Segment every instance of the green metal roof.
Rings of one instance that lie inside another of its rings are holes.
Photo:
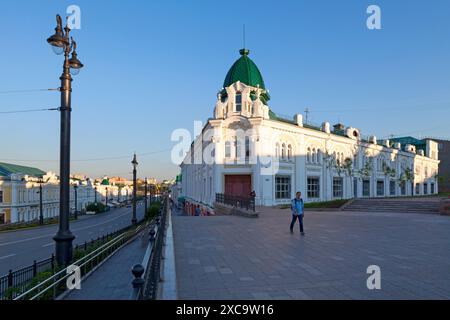
[[[22,174],[37,177],[41,177],[47,173],[37,168],[24,166],[17,165],[13,164],[5,163],[0,162],[0,176],[8,176],[12,174]]]
[[[101,185],[109,185],[110,184],[109,179],[106,178],[102,180]]]
[[[265,89],[265,86],[263,78],[258,68],[254,62],[248,57],[250,51],[246,49],[241,49],[240,52],[241,56],[232,66],[228,72],[225,79],[223,87],[227,87],[238,81],[250,86],[256,87],[259,85],[260,88]]]
[[[402,147],[403,150],[407,143],[408,144],[414,145],[416,148],[416,150],[426,150],[426,141],[424,140],[420,140],[410,136],[408,136],[406,137],[393,138],[389,140],[392,142],[397,142],[401,143]]]

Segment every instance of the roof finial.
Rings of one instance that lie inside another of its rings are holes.
[[[244,50],[246,47],[246,42],[245,44],[246,37],[245,39],[246,35],[245,24],[243,24],[243,46]]]
[[[249,51],[250,50],[246,49],[246,33],[245,24],[243,24],[243,49],[242,49],[239,51],[242,56],[247,56],[249,55]]]

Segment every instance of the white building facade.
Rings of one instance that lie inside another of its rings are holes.
[[[276,115],[267,105],[270,98],[259,70],[248,56],[249,51],[242,49],[240,57],[227,74],[223,89],[218,96],[213,118],[208,120],[201,134],[195,139],[181,164],[182,184],[182,194],[189,203],[207,208],[213,208],[217,193],[246,197],[254,190],[257,205],[270,206],[289,203],[297,191],[301,191],[306,202],[369,197],[387,197],[437,194],[438,190],[437,176],[439,163],[437,143],[431,140],[418,140],[410,137],[398,139],[378,141],[375,136],[363,137],[358,129],[340,124],[332,126],[327,122],[317,125],[305,123],[300,113],[290,119]]]

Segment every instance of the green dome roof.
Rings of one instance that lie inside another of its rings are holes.
[[[228,72],[225,79],[223,86],[224,88],[229,86],[238,81],[250,86],[256,87],[259,85],[260,88],[265,89],[264,81],[260,72],[258,68],[254,62],[248,57],[250,51],[246,49],[241,49],[240,52],[241,56],[232,66]]]

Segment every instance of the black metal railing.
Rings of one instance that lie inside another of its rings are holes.
[[[55,259],[53,253],[50,258],[39,261],[34,261],[32,265],[14,271],[10,270],[7,275],[0,277],[0,300],[8,299],[12,299],[16,295],[25,290],[32,280],[40,273],[46,271],[54,271],[55,267]]]
[[[131,296],[131,300],[153,300],[157,299],[158,287],[160,281],[161,263],[164,240],[165,234],[168,205],[167,198],[164,198],[160,212],[156,218],[154,224],[150,226],[149,236],[149,245],[142,264],[135,265],[132,269],[132,273],[135,278],[132,283],[133,289]]]
[[[216,195],[216,202],[235,207],[243,209],[250,210],[255,212],[255,198],[253,197],[243,197],[218,193]]]

